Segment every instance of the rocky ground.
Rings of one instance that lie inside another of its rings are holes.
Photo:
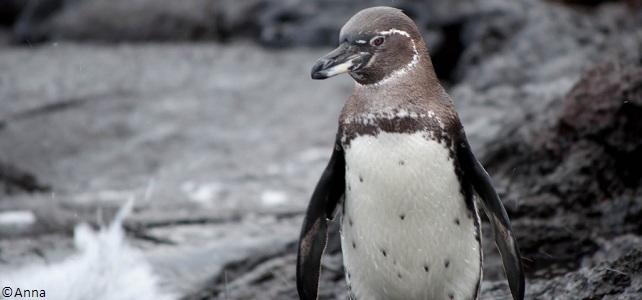
[[[642,29],[642,4],[638,1],[400,1],[396,2],[358,1],[349,3],[330,1],[199,1],[175,2],[75,0],[39,1],[10,0],[0,16],[0,131],[0,274],[9,274],[28,265],[52,265],[74,253],[73,228],[82,221],[97,226],[107,223],[128,199],[135,198],[134,211],[123,221],[130,245],[140,250],[167,289],[185,299],[295,299],[294,263],[297,238],[304,208],[330,153],[339,112],[352,86],[348,75],[320,82],[309,80],[309,70],[316,59],[331,49],[342,24],[360,8],[377,4],[400,6],[419,23],[439,74],[455,102],[475,152],[490,172],[512,220],[527,270],[527,299],[642,299]],[[324,263],[321,286],[322,299],[347,298],[335,225]],[[486,257],[481,299],[509,299],[499,260],[485,224],[484,250]]]

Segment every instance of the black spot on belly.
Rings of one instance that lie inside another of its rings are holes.
[[[354,240],[352,243],[353,249],[356,249],[356,243]]]
[[[429,267],[426,263],[424,266],[424,270],[425,272],[429,272]]]
[[[351,217],[348,217],[350,227],[351,226],[353,226],[353,221]]]
[[[399,160],[399,164],[400,166],[404,166],[405,165],[405,161],[403,160]]]
[[[448,294],[449,299],[454,299],[454,295],[452,292]]]
[[[449,268],[450,264],[450,262],[447,258],[444,263],[445,268]]]
[[[399,279],[402,279],[402,277],[401,273],[399,273],[397,274]]]
[[[382,253],[384,257],[387,257],[387,253],[385,249],[381,249],[381,253]]]
[[[360,182],[363,182],[363,178],[360,174],[359,178]]]
[[[459,226],[460,225],[460,221],[459,218],[455,218],[454,223]]]
[[[401,220],[404,220],[406,216],[404,215],[406,214],[400,214],[399,216]]]

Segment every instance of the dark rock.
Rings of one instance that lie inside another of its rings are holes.
[[[491,56],[503,49],[505,43],[527,22],[526,13],[523,8],[518,5],[502,5],[504,6],[491,7],[470,16],[463,25],[459,38],[465,50],[465,54],[452,66],[453,79],[460,80],[463,75],[470,66],[478,66],[484,58]]]
[[[639,217],[642,213],[642,178],[639,173],[642,144],[639,132],[642,132],[642,64],[637,56],[608,60],[585,73],[564,99],[557,121],[529,139],[517,134],[510,135],[505,141],[505,147],[494,153],[488,164],[493,167],[496,177],[507,179],[509,198],[523,199],[524,206],[512,211],[515,229],[518,234],[523,257],[529,257],[525,263],[534,278],[555,278],[580,267],[582,261],[597,251],[596,237],[603,237],[640,232]],[[596,297],[622,293],[631,281],[629,277],[606,270],[593,270],[590,276],[580,273],[566,279],[572,281],[580,281],[583,289],[593,288],[590,293]],[[605,282],[602,287],[596,282]]]
[[[112,1],[86,0],[67,6],[49,20],[50,24],[48,37],[57,40],[96,40],[116,42],[128,40],[133,41],[201,40],[217,38],[219,29],[217,16],[220,12],[218,6],[210,1],[201,0],[177,1],[160,1],[149,2],[145,0],[126,1],[120,0]]]
[[[537,178],[534,174],[544,174],[547,178],[546,183],[530,185],[540,187],[534,192],[545,192],[565,200],[557,204],[569,208],[579,208],[595,205],[601,201],[626,194],[638,187],[642,181],[641,164],[639,158],[642,153],[642,142],[639,138],[639,133],[642,128],[642,66],[637,58],[631,58],[621,61],[608,61],[587,72],[566,97],[557,123],[551,128],[539,133],[531,145],[524,145],[524,140],[516,141],[507,148],[495,150],[494,159],[488,164],[511,171],[514,175],[524,172],[528,178]],[[519,155],[510,157],[511,162],[501,160],[507,157],[505,153],[511,152]]]
[[[258,21],[260,16],[264,13],[264,11],[270,8],[270,2],[263,0],[251,0],[245,1],[226,0],[222,1],[218,1],[220,8],[217,15],[218,37],[221,41],[227,41],[233,39],[244,38],[257,39],[261,29]]]
[[[14,39],[17,43],[26,44],[41,42],[50,38],[50,35],[48,27],[50,18],[64,6],[66,2],[70,2],[72,1],[60,0],[29,0],[21,11],[15,23],[13,30]]]
[[[598,158],[588,161],[594,163],[609,163],[608,168],[593,166],[594,172],[609,169],[613,171],[603,174],[587,174],[597,178],[605,196],[615,193],[620,193],[627,188],[634,188],[640,185],[642,178],[642,141],[641,137],[642,127],[642,56],[624,61],[608,61],[587,72],[566,98],[557,127],[557,136],[547,145],[554,156],[565,157],[569,155],[571,145],[583,140],[592,145],[586,145],[585,149],[595,148]],[[587,164],[582,173],[591,173],[591,164]],[[604,156],[609,159],[598,159]]]
[[[11,165],[0,162],[0,195],[4,193],[9,195],[13,194],[26,192],[30,193],[37,192],[45,192],[52,189],[48,186],[39,182],[35,175],[22,171]]]
[[[493,148],[493,144],[483,145],[477,144],[479,140],[486,140],[498,134],[506,135],[511,130],[517,130],[519,135],[529,134],[523,130],[537,124],[553,123],[557,117],[561,100],[578,79],[579,74],[607,57],[617,56],[621,53],[639,53],[641,34],[636,28],[642,27],[642,14],[623,5],[605,4],[588,11],[540,1],[506,2],[494,9],[496,18],[489,21],[507,24],[503,29],[506,39],[492,39],[494,27],[480,25],[464,31],[466,37],[465,46],[455,76],[458,84],[451,89],[450,93],[460,111],[460,117],[466,127],[472,147],[477,150],[478,156],[484,156],[484,152]],[[486,39],[499,41],[489,43]],[[509,28],[517,28],[516,32]]]
[[[29,1],[30,0],[3,0],[2,10],[0,10],[0,26],[4,26],[8,27],[13,25],[16,20],[17,20],[20,13],[22,11]]]
[[[611,240],[603,240],[600,244],[600,251],[608,252],[608,258],[581,268],[576,271],[546,281],[536,280],[532,282],[531,291],[527,294],[527,298],[533,299],[638,299],[642,294],[642,241],[638,236],[624,235]]]

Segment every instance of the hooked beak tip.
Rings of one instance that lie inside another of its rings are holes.
[[[314,79],[326,79],[330,77],[329,75],[328,77],[328,72],[332,67],[334,62],[335,61],[331,59],[321,58],[316,62],[311,71],[311,78]]]
[[[355,63],[360,64],[360,60],[361,54],[357,53],[354,48],[350,46],[350,44],[346,42],[341,44],[338,48],[321,58],[316,62],[311,71],[311,75],[312,79],[326,79],[337,75],[354,71]]]
[[[311,74],[311,78],[315,80],[319,80],[325,79],[329,78],[322,73],[324,72],[314,72]]]

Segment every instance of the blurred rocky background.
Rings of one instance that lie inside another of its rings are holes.
[[[295,299],[295,251],[302,215],[314,186],[330,154],[339,112],[353,85],[348,75],[320,82],[310,80],[309,71],[315,60],[336,46],[340,28],[357,10],[378,4],[400,7],[419,24],[439,75],[456,104],[474,150],[491,175],[512,219],[527,271],[527,299],[642,299],[642,1],[456,0],[452,1],[228,0],[0,0],[0,276],[14,276],[29,267],[56,266],[80,250],[78,223],[104,228],[128,199],[134,199],[134,209],[123,222],[128,242],[158,277],[158,288],[180,299]],[[324,262],[321,286],[321,299],[347,299],[335,225]],[[506,281],[485,223],[485,272],[481,299],[509,299]]]

